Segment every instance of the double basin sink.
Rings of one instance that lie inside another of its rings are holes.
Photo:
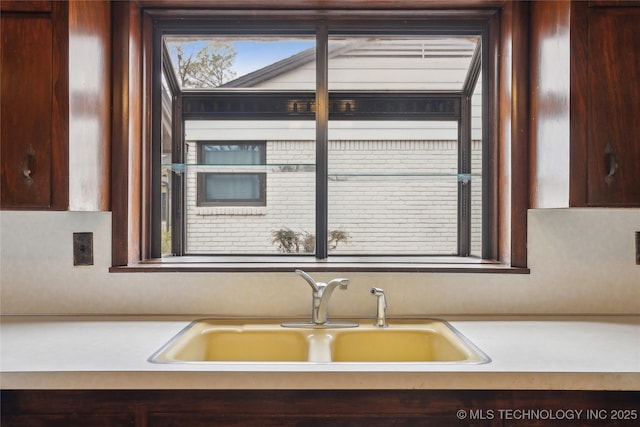
[[[349,362],[362,363],[372,362],[381,363],[486,363],[491,360],[472,343],[445,321],[436,319],[404,320],[395,320],[386,328],[376,328],[369,319],[359,321],[360,325],[354,328],[286,328],[272,321],[239,321],[204,319],[193,322],[173,338],[149,359],[155,363],[213,363],[246,362],[298,362],[321,363]]]

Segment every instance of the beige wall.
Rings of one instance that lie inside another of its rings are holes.
[[[293,273],[109,273],[110,255],[111,214],[107,212],[18,212],[2,211],[0,215],[0,273],[2,313],[165,314],[305,316],[309,314],[309,286]],[[529,211],[529,275],[489,274],[383,273],[315,274],[320,280],[342,275],[353,279],[349,290],[333,295],[331,315],[373,315],[376,303],[367,290],[372,286],[384,287],[389,297],[389,315],[521,314],[640,314],[640,266],[635,264],[634,233],[640,230],[640,209],[544,209]],[[72,261],[72,232],[94,232],[95,266],[74,267]]]

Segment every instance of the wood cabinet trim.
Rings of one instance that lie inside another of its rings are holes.
[[[428,422],[440,425],[458,425],[461,421],[465,425],[472,421],[477,425],[489,426],[514,425],[518,424],[518,420],[505,418],[498,410],[511,410],[582,411],[579,421],[590,424],[587,411],[606,411],[607,422],[612,421],[613,411],[620,417],[615,424],[622,426],[635,426],[640,415],[640,391],[566,391],[544,390],[60,390],[56,391],[36,390],[2,390],[2,426],[35,426],[44,420],[76,421],[76,424],[53,424],[60,425],[104,426],[107,421],[125,425],[129,422],[152,427],[175,425],[208,426],[215,420],[239,426],[268,425],[298,425],[301,420],[322,425],[376,425],[385,426],[393,419],[396,425],[412,426]],[[539,419],[536,425],[552,425],[558,420]]]
[[[54,36],[54,71],[53,82],[54,86],[53,121],[53,133],[52,160],[53,164],[52,185],[52,195],[51,210],[67,210],[69,197],[69,70],[69,37],[68,2],[54,2],[52,12]]]
[[[155,2],[144,1],[114,5],[114,104],[112,170],[113,247],[112,267],[132,266],[147,258],[150,234],[145,218],[149,217],[149,185],[145,174],[149,169],[148,154],[144,146],[149,144],[149,115],[143,100],[148,98],[148,88],[142,83],[149,78],[138,70],[149,70],[142,64],[144,54],[130,49],[141,49],[142,40],[150,36],[144,17],[147,7],[168,8],[177,4],[173,1]],[[489,90],[497,95],[492,106],[496,118],[491,138],[497,142],[491,150],[499,150],[496,157],[508,153],[510,160],[523,169],[512,179],[508,170],[496,171],[490,190],[496,194],[493,218],[499,225],[499,232],[489,238],[495,250],[494,256],[508,266],[526,268],[527,210],[529,201],[528,166],[527,106],[528,76],[526,70],[528,29],[517,29],[514,24],[527,23],[528,5],[514,6],[514,2],[466,1],[466,7],[516,9],[515,21],[509,21],[507,29],[499,22],[493,22],[491,30],[505,38],[490,49],[503,49],[513,41],[521,48],[513,63],[504,64],[505,55],[498,55],[501,64],[493,64],[501,76],[504,66],[517,67],[513,77],[510,71],[504,81],[495,82]],[[417,5],[408,0],[390,5],[382,1],[366,2],[367,8],[380,9],[386,4],[391,14],[397,8],[410,9]],[[282,9],[283,4],[292,7],[301,3],[297,1],[283,3],[261,2],[260,8]],[[257,2],[234,2],[233,10],[256,8]],[[304,10],[313,9],[312,5],[326,10],[331,3],[323,2],[321,6],[305,2]],[[516,128],[510,128],[513,112],[518,116]],[[513,137],[517,139],[517,145],[512,152]],[[518,97],[513,96],[512,90],[518,90]],[[228,9],[217,3],[216,7],[224,10]],[[183,9],[188,9],[186,4],[181,3]],[[163,9],[154,9],[154,14]]]

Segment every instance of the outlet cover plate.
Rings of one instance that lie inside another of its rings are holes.
[[[80,232],[78,233],[73,233],[73,260],[74,266],[85,266],[94,264],[93,247],[93,232]]]

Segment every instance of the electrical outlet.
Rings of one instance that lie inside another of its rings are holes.
[[[73,260],[74,266],[85,266],[94,264],[93,255],[93,232],[83,232],[81,233],[73,233]]]

